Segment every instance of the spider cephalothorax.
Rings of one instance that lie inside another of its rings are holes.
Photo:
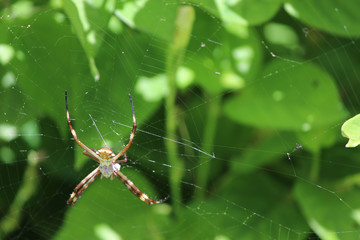
[[[118,163],[114,163],[113,159],[115,156],[115,155],[111,149],[107,146],[105,146],[99,150],[96,151],[96,154],[100,157],[99,162],[100,160],[100,164],[99,168],[102,175],[101,177],[109,178],[110,176],[111,180],[112,180],[114,176],[114,171],[119,170],[120,170],[120,164]]]
[[[92,182],[101,174],[101,178],[110,178],[112,180],[114,176],[124,183],[125,186],[135,195],[141,199],[141,200],[150,205],[163,202],[163,200],[158,201],[150,199],[146,194],[141,192],[120,170],[120,163],[124,163],[128,161],[127,160],[126,152],[132,144],[136,129],[137,126],[136,121],[133,104],[130,94],[129,95],[130,100],[132,109],[133,119],[133,126],[129,141],[125,147],[116,155],[114,153],[107,145],[98,150],[92,149],[89,148],[78,139],[76,132],[72,126],[69,113],[67,99],[67,91],[65,91],[65,97],[67,120],[69,127],[74,138],[78,145],[84,149],[83,154],[91,158],[99,163],[99,166],[79,183],[75,188],[73,192],[67,202],[69,204],[72,206],[77,202],[81,195]],[[125,159],[118,160],[122,155]]]

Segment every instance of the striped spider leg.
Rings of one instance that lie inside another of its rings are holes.
[[[82,194],[88,187],[92,183],[93,183],[98,176],[101,175],[101,179],[102,177],[109,178],[109,176],[112,181],[115,176],[136,196],[141,200],[149,205],[162,202],[165,200],[160,200],[158,201],[150,199],[147,195],[139,190],[120,170],[120,163],[124,163],[128,161],[127,160],[126,152],[130,147],[132,143],[134,138],[137,125],[135,115],[132,99],[130,93],[129,96],[132,110],[133,120],[133,126],[129,141],[125,147],[116,155],[114,153],[107,145],[98,150],[88,148],[88,147],[79,140],[70,120],[67,97],[67,91],[65,91],[65,97],[66,109],[67,121],[71,132],[77,144],[84,149],[83,154],[99,163],[99,166],[94,170],[79,183],[75,188],[73,192],[67,202],[71,207],[78,201]],[[121,160],[118,160],[121,156],[125,158]]]

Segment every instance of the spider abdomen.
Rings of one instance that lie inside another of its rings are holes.
[[[105,178],[109,178],[113,173],[114,172],[112,164],[108,166],[104,165],[100,165],[100,170],[102,174]]]
[[[120,169],[120,165],[117,163],[115,164],[106,165],[100,164],[100,171],[105,178],[108,178],[112,176],[115,170],[119,170]]]

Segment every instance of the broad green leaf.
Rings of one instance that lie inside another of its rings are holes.
[[[80,41],[83,48],[87,55],[91,72],[95,80],[96,81],[100,79],[100,74],[95,62],[95,57],[103,41],[104,35],[104,28],[107,26],[115,6],[114,0],[106,1],[106,4],[101,4],[102,1],[90,1],[64,0],[63,5],[64,9],[70,20]]]
[[[277,12],[281,6],[282,0],[265,0],[255,1],[249,0],[235,1],[231,1],[215,0],[215,3],[219,12],[220,17],[225,25],[258,25],[267,21],[273,17]]]
[[[275,128],[285,130],[308,131],[320,127],[330,126],[337,123],[346,117],[346,112],[343,106],[334,83],[330,75],[312,63],[295,64],[279,60],[275,60],[268,65],[263,74],[264,78],[245,89],[242,94],[231,98],[225,103],[225,112],[228,117],[237,122],[263,128]]]
[[[285,10],[294,17],[313,27],[318,28],[327,32],[345,37],[356,37],[360,36],[360,25],[358,24],[360,21],[360,16],[358,12],[360,5],[358,0],[348,0],[344,1],[332,0],[304,0],[300,1],[296,0],[285,0]]]
[[[357,115],[349,119],[345,122],[344,123],[341,128],[341,132],[343,136],[349,139],[348,144],[347,142],[346,147],[352,148],[358,146],[360,143],[360,114]]]
[[[296,185],[295,190],[295,197],[308,223],[312,229],[321,239],[328,240],[337,240],[356,239],[358,235],[358,228],[356,227],[356,223],[353,217],[355,210],[348,206],[345,202],[354,200],[359,198],[354,194],[348,194],[349,199],[344,197],[345,203],[331,191],[327,191],[325,188],[320,188],[315,185],[299,181]]]
[[[233,1],[213,0],[192,0],[192,2],[197,4],[208,11],[212,14],[221,19],[226,27],[230,25],[241,25],[245,26],[250,25],[258,25],[263,23],[269,20],[277,13],[281,6],[282,2],[281,0],[262,0],[258,1],[246,0],[239,1],[237,0]]]
[[[139,29],[150,34],[168,42],[173,39],[173,34],[175,17],[176,15],[177,5],[167,1],[138,0],[140,1],[116,1],[116,9],[114,13],[118,18],[130,27]]]
[[[69,207],[64,225],[58,233],[55,239],[94,239],[94,235],[104,235],[110,232],[121,237],[121,239],[143,239],[144,236],[151,236],[159,231],[163,223],[162,218],[168,217],[169,210],[170,206],[167,203],[157,204],[149,206],[138,198],[127,189],[122,182],[116,178],[112,181],[106,179],[100,180],[100,177],[86,189],[81,197],[73,207]],[[152,189],[148,181],[139,174],[125,170],[122,172],[127,175],[135,184],[151,198],[156,198],[156,194]],[[133,225],[142,225],[133,232]],[[63,195],[65,201],[69,195]]]

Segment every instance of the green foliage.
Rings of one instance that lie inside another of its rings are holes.
[[[323,239],[355,239],[359,234],[359,195],[358,150],[344,149],[339,127],[350,114],[359,113],[357,90],[360,76],[358,43],[360,15],[358,2],[329,0],[313,1],[281,0],[245,1],[198,0],[188,2],[139,0],[84,0],[40,1],[6,1],[0,5],[0,176],[0,204],[0,236],[35,239],[229,239],[289,239],[305,239],[317,236]],[[81,141],[91,148],[99,149],[104,145],[89,118],[90,113],[109,146],[117,153],[127,142],[132,123],[132,116],[128,94],[132,95],[138,126],[135,141],[129,151],[129,162],[136,166],[121,169],[140,189],[151,197],[171,196],[166,203],[149,207],[130,193],[119,181],[97,180],[88,188],[79,202],[72,208],[66,207],[66,201],[74,186],[95,167],[96,163],[83,156],[82,151],[72,140],[66,120],[64,96],[65,89],[68,93],[70,115]],[[349,139],[347,147],[360,145],[360,123],[358,114],[343,124],[341,134]],[[10,217],[18,206],[9,231],[1,226],[9,226]],[[39,167],[30,164],[32,158],[38,158]]]
[[[327,189],[321,188],[315,185],[308,184],[303,182],[298,182],[294,189],[296,197],[302,211],[310,226],[317,234],[322,239],[354,239],[356,234],[350,234],[357,230],[357,221],[352,216],[357,215],[357,210],[353,209],[334,198],[328,198]],[[359,198],[353,193],[346,193],[345,196],[347,200],[352,202],[357,200]],[[351,233],[343,236],[339,236],[338,232],[346,230],[345,229]],[[330,207],[331,211],[328,211]]]
[[[115,231],[123,239],[141,239],[146,234],[151,238],[157,236],[160,226],[155,223],[169,217],[170,210],[168,205],[157,205],[150,207],[137,199],[134,195],[128,193],[127,189],[117,181],[109,181],[105,180],[95,182],[91,185],[82,199],[80,200],[84,207],[79,207],[75,205],[67,215],[65,224],[62,231],[57,235],[55,239],[65,239],[69,238],[76,239],[81,239],[85,238],[90,239],[95,238],[97,225],[104,224]],[[149,193],[153,192],[144,178],[139,174],[135,174],[125,170],[124,172],[129,178],[138,180],[134,183],[143,189]],[[129,231],[134,224],[142,221],[141,228],[135,231]],[[90,211],[88,207],[92,206],[95,202],[98,206]],[[78,224],[83,226],[81,228],[77,227]],[[112,192],[107,190],[112,188]],[[80,222],[85,220],[85,224]],[[101,201],[99,197],[101,195]]]
[[[347,120],[342,126],[341,131],[343,136],[349,139],[348,144],[347,142],[346,147],[348,147],[352,148],[358,146],[360,143],[360,133],[359,135],[360,129],[360,116],[359,114]]]
[[[336,0],[320,0],[315,2],[310,0],[299,1],[295,0],[286,0],[285,3],[284,8],[289,14],[311,26],[315,27],[330,33],[346,37],[358,37],[360,32],[360,27],[357,23],[359,16],[356,9],[358,6],[358,0],[352,0],[339,2]]]
[[[262,128],[269,127],[285,130],[302,131],[306,132],[321,127],[329,127],[345,118],[346,114],[341,102],[335,85],[330,75],[323,71],[315,65],[309,63],[296,65],[293,61],[285,63],[279,60],[269,62],[262,75],[267,76],[261,83],[254,86],[240,95],[228,100],[225,106],[225,113],[231,118],[239,123],[243,123]]]

